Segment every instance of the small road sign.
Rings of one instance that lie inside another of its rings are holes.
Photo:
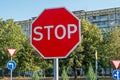
[[[13,57],[14,53],[15,55],[16,49],[14,48],[9,48],[7,49],[11,57]]]
[[[112,75],[115,80],[119,80],[120,78],[120,70],[114,70],[112,73]]]
[[[115,69],[118,69],[120,65],[120,60],[112,60],[113,66],[114,64]]]
[[[15,61],[11,60],[7,63],[7,68],[10,70],[14,70],[16,68],[16,64]]]

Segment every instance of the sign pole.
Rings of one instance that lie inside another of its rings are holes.
[[[9,80],[12,80],[12,69],[11,72],[11,79]]]
[[[117,80],[119,80],[119,73],[117,69]]]
[[[12,74],[13,68],[17,67],[15,66],[15,64],[16,66],[15,61],[13,65],[12,59],[12,55],[13,56],[16,50],[15,48],[9,48],[7,49],[10,55],[11,59],[11,61],[7,64],[8,68],[8,70],[9,68],[11,72],[10,76],[11,76],[10,80],[12,80]],[[12,63],[11,64],[11,62],[12,62]],[[10,68],[10,66],[11,66],[11,67]]]
[[[58,67],[59,63],[58,65],[58,58],[54,59],[54,80],[60,80],[58,78],[59,74]]]
[[[97,54],[97,50],[96,50],[95,54],[96,60],[95,58],[95,63],[96,71],[95,69],[96,75],[96,80],[97,80],[97,71],[98,67],[97,56],[98,58]]]
[[[12,80],[12,68],[11,71],[11,79],[9,80]],[[11,56],[11,60],[12,62],[12,58]]]
[[[97,71],[98,63],[96,59],[96,61],[96,80],[97,80]]]

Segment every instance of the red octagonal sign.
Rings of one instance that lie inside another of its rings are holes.
[[[57,58],[66,58],[71,52],[72,51],[73,51],[80,42],[80,24],[79,24],[80,22],[78,18],[77,18],[71,13],[66,9],[64,8],[56,8],[52,9],[45,9],[32,24],[31,39],[31,43],[34,48],[45,58],[47,59],[50,58],[48,59]]]

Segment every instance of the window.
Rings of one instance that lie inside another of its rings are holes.
[[[93,19],[93,17],[89,16],[91,17],[87,17],[86,19],[91,22]]]
[[[114,26],[115,25],[115,21],[113,20],[111,21],[110,22],[110,26]]]
[[[100,27],[108,27],[108,22],[107,21],[103,21],[103,23],[102,21]]]
[[[117,23],[120,27],[120,20],[117,20]]]
[[[117,13],[116,16],[118,18],[120,18],[120,13]]]
[[[101,22],[97,22],[96,24],[99,28],[101,26]]]
[[[109,17],[110,21],[111,20],[115,19],[115,14],[110,14]]]
[[[100,21],[100,16],[93,16],[93,20],[96,21]]]
[[[101,18],[101,20],[108,20],[108,16],[106,15],[102,15]]]

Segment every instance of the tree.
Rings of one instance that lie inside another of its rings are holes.
[[[99,61],[99,67],[103,68],[106,72],[105,68],[106,69],[108,66],[109,68],[110,59],[109,61],[110,58],[108,50],[107,52],[109,45],[108,47],[108,43],[110,39],[111,35],[111,31],[108,30],[104,31],[102,29],[103,41],[100,45],[98,51],[99,51],[98,55],[99,53],[99,58],[98,63]]]
[[[81,32],[82,30],[81,35],[81,42],[77,48],[67,57],[69,58],[62,60],[64,59],[60,60],[60,65],[61,63],[60,67],[68,65],[67,67],[71,68],[70,67],[73,69],[75,75],[75,79],[77,79],[77,71],[76,69],[81,67],[82,68],[87,72],[88,71],[88,67],[90,62],[93,64],[95,64],[95,52],[99,46],[99,45],[102,41],[102,37],[100,29],[95,25],[90,23],[87,21],[83,19],[82,21],[81,19]]]
[[[53,68],[52,63],[53,63],[52,60],[47,60],[42,58],[42,59],[40,67],[42,71],[43,69],[44,75],[43,74],[44,78],[46,74],[45,72],[47,71],[47,69]],[[49,76],[51,73],[48,73]]]
[[[19,73],[21,71],[25,72],[26,71],[35,72],[39,72],[40,70],[44,71],[44,75],[45,77],[45,72],[47,69],[52,67],[51,63],[53,62],[50,60],[46,60],[41,57],[38,52],[34,50],[30,44],[30,40],[28,39],[22,44],[23,46],[24,47],[20,49],[19,54],[16,55],[18,63],[17,67],[18,65],[17,70],[19,70]]]
[[[16,60],[18,64],[17,65],[17,70],[19,70],[19,73],[21,71],[25,72],[23,71],[31,71],[29,72],[39,71],[40,69],[40,62],[38,61],[41,61],[41,58],[38,54],[32,47],[30,44],[30,40],[28,38],[23,44],[22,42],[23,48],[21,48],[18,52],[20,53],[16,54],[15,58],[16,56],[17,60]]]
[[[60,59],[60,65],[59,65],[62,71],[64,68],[67,69],[66,71],[71,68],[72,68],[72,69],[74,73],[75,79],[77,79],[77,70],[76,69],[82,66],[82,60],[83,62],[84,55],[81,54],[82,50],[83,52],[83,47],[81,45],[80,43],[79,45],[69,56],[65,59]]]
[[[111,66],[112,68],[111,64],[111,60],[116,59],[120,59],[120,52],[119,54],[120,50],[120,28],[116,27],[115,27],[111,30],[109,30],[103,31],[103,41],[99,49],[100,57],[100,62],[101,68],[102,66],[105,70],[105,68],[109,68],[111,72]]]
[[[81,54],[84,55],[83,64],[84,65],[82,65],[84,70],[87,72],[88,71],[88,67],[90,62],[93,64],[95,64],[95,52],[99,47],[101,43],[103,40],[102,34],[99,28],[95,25],[90,23],[83,19],[81,22],[81,27],[82,31],[81,35],[82,33],[82,41],[81,45],[83,46],[83,52],[82,50]]]
[[[84,54],[83,56],[81,53],[83,50],[83,46],[82,48],[81,43],[71,54],[68,58],[69,58],[69,64],[71,67],[74,73],[75,79],[77,79],[77,68],[81,67],[82,66],[82,62],[84,58]]]
[[[8,60],[10,60],[10,56],[8,55],[7,48],[16,48],[18,52],[23,46],[22,43],[26,40],[26,36],[25,35],[22,31],[22,30],[19,25],[15,24],[13,20],[11,19],[7,19],[9,20],[3,21],[1,18],[0,20],[0,58],[2,62],[0,62],[0,64],[3,68],[2,71],[3,77],[4,75],[4,70],[6,67],[6,63],[7,65]]]
[[[107,52],[109,52],[109,54],[111,54],[110,56],[111,56],[112,59],[120,59],[119,48],[120,48],[120,28],[117,27],[113,28],[113,30],[111,32],[111,34],[107,44],[108,46],[107,46]],[[112,55],[112,56],[111,55]]]

